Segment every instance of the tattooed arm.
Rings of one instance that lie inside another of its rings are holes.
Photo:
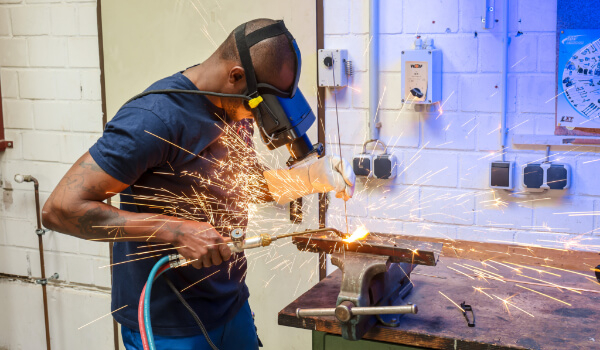
[[[208,223],[185,220],[163,215],[127,212],[103,203],[104,200],[126,189],[128,185],[117,180],[101,169],[87,151],[69,170],[56,187],[44,205],[42,216],[44,227],[80,238],[101,241],[110,241],[118,235],[120,241],[149,241],[173,244],[183,256],[189,259],[199,259],[193,265],[197,267],[216,265],[230,258],[231,253],[222,236]]]

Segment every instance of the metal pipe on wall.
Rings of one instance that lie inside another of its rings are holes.
[[[503,0],[503,7],[502,34],[501,76],[502,80],[501,95],[501,122],[500,135],[501,153],[502,161],[505,161],[507,130],[507,115],[508,73],[508,52],[509,38],[508,34],[509,10],[509,0]]]
[[[50,334],[49,327],[48,302],[46,286],[47,282],[45,271],[44,252],[42,236],[45,232],[41,223],[41,213],[39,195],[39,184],[37,179],[30,175],[23,175],[17,174],[14,178],[16,182],[20,183],[25,182],[33,182],[34,186],[37,224],[35,233],[38,235],[38,243],[40,258],[41,279],[38,280],[42,287],[44,314],[46,345],[47,350],[51,350]]]
[[[369,134],[369,140],[379,140],[379,131],[380,125],[378,113],[379,95],[379,60],[378,56],[379,52],[379,0],[370,0],[369,5],[369,30],[370,34],[369,53]]]

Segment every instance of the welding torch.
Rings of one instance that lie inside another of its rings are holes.
[[[334,228],[325,228],[293,232],[274,235],[263,233],[259,235],[247,238],[244,230],[240,228],[236,228],[231,231],[229,236],[230,240],[226,243],[230,250],[237,253],[242,252],[247,249],[250,249],[269,246],[273,242],[283,238],[311,234],[318,234],[331,233],[345,239],[346,235],[348,235]],[[171,254],[169,260],[170,267],[173,268],[189,263],[184,257],[179,254]]]

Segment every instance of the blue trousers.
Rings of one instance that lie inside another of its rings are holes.
[[[209,336],[213,343],[221,350],[258,350],[258,338],[249,304],[247,301],[233,319],[221,327],[208,331]],[[205,337],[201,335],[186,337],[160,336],[155,334],[154,339],[157,350],[211,350]],[[121,331],[123,342],[127,350],[143,350],[141,336],[138,330],[134,330],[121,325]]]

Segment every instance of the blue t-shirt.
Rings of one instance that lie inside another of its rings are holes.
[[[90,149],[91,156],[102,169],[119,181],[131,186],[121,194],[121,209],[137,212],[165,214],[198,221],[210,222],[222,235],[227,236],[232,227],[245,227],[247,223],[247,203],[240,199],[244,194],[243,173],[248,165],[236,158],[248,156],[240,145],[240,137],[235,135],[236,126],[227,117],[224,111],[214,105],[203,95],[172,94],[151,94],[133,101],[122,107],[107,125],[101,138]],[[246,259],[241,252],[222,265],[199,269],[187,266],[167,271],[166,275],[180,291],[195,284],[181,293],[202,320],[208,330],[226,324],[235,315],[249,297],[248,289],[245,283]],[[112,310],[129,305],[113,315],[116,320],[127,327],[138,329],[137,308],[140,294],[152,267],[160,257],[135,260],[147,256],[139,253],[164,247],[149,247],[146,242],[121,242],[117,240],[113,249],[113,260]],[[153,284],[151,304],[152,327],[156,334],[168,336],[189,336],[202,333],[193,318],[161,277]],[[170,89],[198,90],[196,86],[180,72],[153,84],[147,90]],[[123,235],[117,228],[111,235]],[[162,250],[161,256],[175,252]]]

